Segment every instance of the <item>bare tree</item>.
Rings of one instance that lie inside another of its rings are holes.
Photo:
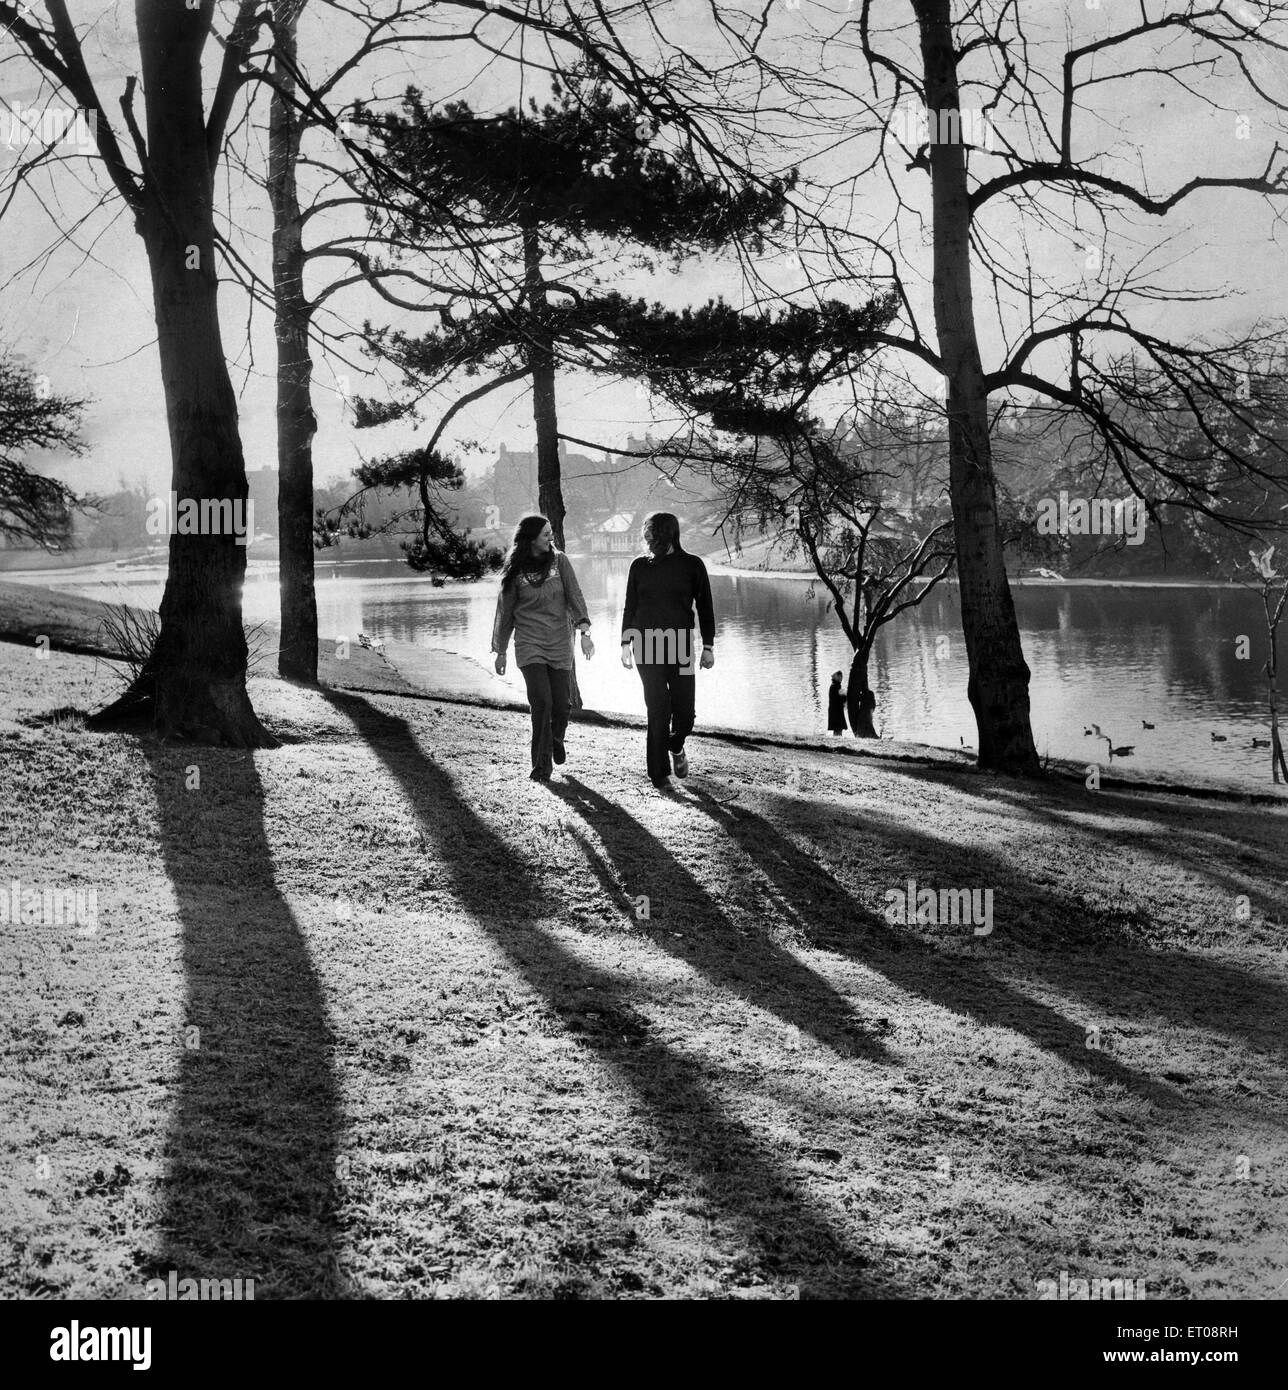
[[[1240,359],[1271,335],[1257,325],[1222,342],[1167,335],[1166,306],[1220,298],[1189,283],[1164,262],[1178,211],[1209,189],[1248,209],[1288,193],[1288,160],[1275,137],[1284,109],[1282,54],[1288,50],[1288,2],[1265,0],[1242,6],[1211,0],[1160,0],[1061,15],[1045,6],[1026,13],[1012,0],[903,0],[880,5],[860,0],[841,18],[803,7],[786,42],[764,24],[723,13],[713,20],[755,78],[759,111],[790,110],[798,126],[790,138],[832,147],[802,164],[801,222],[817,253],[803,258],[806,294],[851,276],[890,283],[902,312],[883,340],[916,382],[940,382],[948,425],[949,471],[969,682],[982,766],[1028,773],[1039,771],[1029,717],[1029,678],[1006,574],[991,435],[1019,392],[1071,413],[1094,435],[1103,472],[1149,505],[1191,506],[1213,520],[1229,519],[1209,468],[1193,469],[1158,447],[1143,380],[1154,371],[1173,383],[1201,428],[1203,405],[1216,399],[1236,410]],[[1151,84],[1229,122],[1232,158],[1205,172],[1199,147],[1186,152],[1193,172],[1162,191],[1149,167],[1158,143],[1116,129],[1114,150],[1101,149],[1100,131]],[[1252,472],[1283,486],[1283,475],[1258,455],[1233,451],[1220,455],[1229,473]],[[1051,247],[1077,250],[1064,264]]]
[[[1263,669],[1267,679],[1267,694],[1271,737],[1269,742],[1272,777],[1275,784],[1288,780],[1288,774],[1278,716],[1277,666],[1277,632],[1288,605],[1288,576],[1274,569],[1273,562],[1276,547],[1272,545],[1261,552],[1250,551],[1251,568],[1256,578],[1248,585],[1257,592],[1262,604],[1267,634],[1267,660]]]
[[[8,1],[0,4],[0,19],[27,58],[79,106],[94,114],[97,153],[117,192],[131,211],[148,259],[171,448],[173,490],[219,518],[218,534],[171,534],[169,564],[156,645],[136,679],[122,697],[90,721],[96,728],[144,718],[164,734],[247,747],[273,744],[254,712],[246,691],[247,645],[240,609],[246,550],[231,521],[248,492],[235,398],[224,355],[218,314],[214,216],[214,178],[240,82],[241,63],[253,33],[256,0],[240,2],[208,113],[204,106],[201,63],[212,30],[213,0],[185,6],[166,0],[135,0],[144,105],[142,127],[135,112],[136,79],[129,77],[120,100],[121,124],[129,139],[128,155],[86,67],[80,38],[64,0],[45,0],[46,19]]]
[[[831,606],[853,652],[847,679],[846,704],[849,727],[857,737],[878,738],[873,719],[877,701],[868,676],[871,655],[882,628],[919,604],[951,573],[954,562],[952,524],[924,512],[910,517],[882,504],[879,471],[872,470],[872,460],[853,452],[851,439],[840,443],[809,428],[798,438],[783,433],[775,439],[781,449],[778,462],[761,465],[752,490],[739,490],[744,506],[751,505],[761,526],[768,520],[779,542],[802,549],[831,598]]]

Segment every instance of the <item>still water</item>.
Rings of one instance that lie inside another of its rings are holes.
[[[1030,669],[1033,727],[1040,754],[1104,763],[1104,745],[1083,734],[1095,722],[1119,745],[1135,745],[1124,766],[1179,776],[1197,773],[1231,779],[1251,790],[1269,783],[1269,750],[1251,748],[1252,738],[1268,738],[1264,674],[1266,635],[1259,600],[1250,592],[1221,588],[1024,585],[1013,590]],[[801,580],[712,573],[717,624],[716,667],[698,674],[698,719],[711,724],[766,733],[822,734],[826,727],[826,691],[832,670],[848,671],[849,650],[822,588]],[[498,694],[523,695],[522,678],[512,663],[505,679],[493,675],[489,649],[497,580],[436,588],[398,563],[318,563],[319,626],[323,637],[369,635],[459,653],[486,671]],[[921,607],[903,614],[879,636],[868,677],[878,698],[875,720],[885,737],[953,747],[975,743],[974,721],[966,696],[967,673],[956,586],[941,586]],[[638,676],[619,665],[618,644],[627,560],[581,559],[576,566],[593,619],[597,652],[591,663],[576,657],[586,706],[607,711],[643,713]],[[108,584],[68,579],[59,585],[106,599],[156,603],[161,590],[155,582],[124,585],[118,570]],[[271,570],[248,574],[245,601],[247,621],[276,618],[277,578]],[[1247,635],[1251,656],[1238,660],[1238,638]]]

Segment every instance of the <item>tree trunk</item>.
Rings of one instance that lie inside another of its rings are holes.
[[[204,28],[184,6],[156,3],[138,6],[141,66],[146,99],[147,185],[136,222],[148,255],[172,460],[172,488],[179,500],[230,502],[224,514],[243,508],[248,492],[236,402],[222,346],[218,314],[211,174],[207,155],[201,63]],[[98,729],[146,719],[163,735],[241,747],[273,746],[275,742],[256,718],[246,690],[247,644],[242,623],[242,592],[247,550],[221,519],[220,534],[171,534],[158,640],[136,680],[119,699],[88,722]]]
[[[980,767],[1037,775],[1041,770],[1030,726],[1029,678],[1004,563],[988,428],[987,399],[974,319],[969,237],[971,226],[964,147],[959,143],[931,143],[929,157],[932,186],[934,265],[934,308],[940,353],[948,383],[950,484],[964,637],[969,667],[968,696],[978,722]],[[933,113],[959,110],[960,97],[949,0],[912,0],[920,31],[927,109]],[[945,122],[934,122],[942,135]]]
[[[1268,635],[1268,659],[1265,667],[1268,683],[1268,700],[1270,717],[1272,781],[1276,785],[1280,784],[1282,770],[1284,780],[1288,782],[1288,772],[1279,724],[1277,702],[1277,616],[1272,616],[1268,590],[1263,590],[1263,605],[1266,612]]]
[[[533,325],[527,359],[532,378],[534,424],[536,429],[539,510],[550,520],[555,545],[561,550],[565,549],[564,528],[565,510],[561,486],[553,343],[544,322],[547,303],[544,280],[541,269],[541,250],[538,230],[528,225],[523,231],[526,298]],[[583,709],[576,669],[575,649],[570,677],[570,709]]]
[[[856,738],[879,738],[872,719],[875,708],[875,694],[869,689],[867,672],[871,647],[869,643],[855,649],[847,681],[846,700],[846,712],[851,731]]]
[[[546,308],[546,291],[541,269],[539,232],[533,227],[525,227],[523,234],[526,297],[533,324],[532,339],[527,355],[533,386],[533,411],[537,443],[538,483],[538,501],[540,510],[550,521],[556,545],[562,550],[565,546],[563,526],[565,511],[561,487],[553,343],[543,321]]]
[[[277,50],[275,65],[276,90],[271,95],[268,188],[273,217],[273,271],[277,352],[277,418],[279,566],[281,642],[277,669],[284,678],[316,684],[318,653],[317,611],[314,573],[314,501],[312,443],[317,424],[311,401],[311,361],[308,336],[312,313],[303,284],[305,261],[297,183],[297,164],[302,122],[288,98],[296,90],[293,74],[298,18],[308,0],[279,0],[275,7]]]

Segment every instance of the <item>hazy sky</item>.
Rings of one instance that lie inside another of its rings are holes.
[[[55,390],[92,397],[86,420],[88,459],[51,469],[81,487],[111,491],[122,477],[161,492],[169,487],[169,461],[145,258],[141,242],[92,157],[62,165],[32,190],[19,192],[0,223],[0,321],[4,342],[50,377]],[[1274,210],[1252,196],[1206,192],[1165,218],[1116,223],[1107,250],[1111,269],[1149,257],[1154,282],[1187,292],[1229,290],[1218,302],[1144,306],[1140,322],[1186,341],[1286,313],[1283,236]],[[1188,83],[1217,104],[1215,110],[1176,82],[1148,74],[1093,87],[1075,122],[1077,153],[1099,152],[1098,169],[1145,173],[1152,193],[1165,193],[1194,175],[1261,172],[1275,136],[1265,108],[1253,107],[1224,75],[1189,70]],[[413,82],[439,101],[467,97],[478,110],[510,105],[521,95],[519,66],[464,40],[383,53],[341,95],[391,97]],[[896,248],[919,314],[929,329],[929,245],[920,217],[928,210],[928,180],[897,163],[895,177],[905,205],[900,211],[883,171],[836,190],[828,206],[830,220]],[[857,103],[838,92],[807,116],[767,115],[762,168],[800,161],[813,184],[836,184],[858,173],[876,145]],[[239,396],[248,468],[275,464],[272,329],[268,314],[231,281],[220,292],[224,339]],[[776,1],[767,7],[762,53],[853,91],[868,91],[845,1]],[[999,207],[985,225],[1004,269],[1022,276],[1026,257],[1035,275],[1064,286],[1069,300],[1105,272],[1087,268],[1102,235],[1092,223],[1076,236],[1047,232]],[[1068,33],[1079,43],[1131,23],[1140,10],[1135,1],[1023,0],[1019,6],[1047,113]],[[335,391],[341,375],[360,393],[379,392],[332,353],[315,351],[316,477],[325,482],[410,436],[352,431]],[[561,427],[569,434],[617,445],[649,424],[649,405],[631,386],[565,378],[560,395]],[[77,0],[73,14],[85,17],[86,51],[106,108],[115,113],[126,75],[137,70],[131,3]],[[628,273],[617,287],[676,305],[722,292],[736,304],[750,302],[735,264],[707,259],[676,275]],[[221,180],[221,206],[240,254],[267,278],[268,219],[263,192],[238,172]],[[513,389],[460,416],[457,436],[531,448],[530,397]],[[652,7],[665,37],[685,53],[714,60],[725,49],[707,0],[675,0]],[[308,72],[320,79],[347,50],[351,34],[319,0],[312,0],[301,26],[301,54]],[[31,67],[0,37],[0,94],[10,112],[42,104]],[[387,321],[392,311],[365,288],[336,296],[326,327]],[[263,93],[235,140],[240,158],[262,168],[267,102]],[[994,139],[1031,152],[1034,138],[1011,111],[994,114]],[[763,269],[768,284],[785,293],[804,283],[795,258],[776,256]],[[8,182],[22,137],[8,114],[0,110],[0,178]],[[1003,337],[988,312],[990,284],[981,277],[975,287],[992,367],[999,361]],[[1097,74],[1154,66],[1151,45],[1138,42],[1129,57],[1082,69]],[[885,29],[908,24],[908,0],[882,0],[875,13]],[[490,18],[484,33],[515,57],[519,43],[505,20]],[[320,215],[309,227],[314,242],[351,225]],[[658,44],[638,22],[625,28],[646,55]],[[445,4],[439,34],[473,20]],[[315,292],[341,263],[320,262],[308,287]],[[722,16],[760,14],[761,5],[720,5]],[[883,40],[883,51],[906,54],[907,33]],[[529,70],[524,92],[543,96],[545,79]],[[972,170],[994,171],[999,160],[972,154]],[[815,41],[822,33],[841,35],[821,57]],[[852,284],[833,292],[855,300],[863,288]],[[1186,50],[1172,45],[1163,56],[1184,62]],[[1254,16],[1254,0],[1229,7]],[[864,265],[856,242],[852,269]],[[529,36],[526,52],[544,55]]]

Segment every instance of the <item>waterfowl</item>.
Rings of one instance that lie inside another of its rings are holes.
[[[1224,742],[1228,741],[1227,736],[1222,735],[1212,732],[1210,736],[1212,742]]]
[[[1110,737],[1102,732],[1099,725],[1093,724],[1089,732],[1093,732],[1094,736],[1105,741],[1108,747],[1110,758],[1117,756],[1123,757],[1130,756],[1134,753],[1134,745],[1114,746]]]
[[[1142,728],[1145,730],[1153,730],[1156,728],[1155,724],[1142,720]]]

